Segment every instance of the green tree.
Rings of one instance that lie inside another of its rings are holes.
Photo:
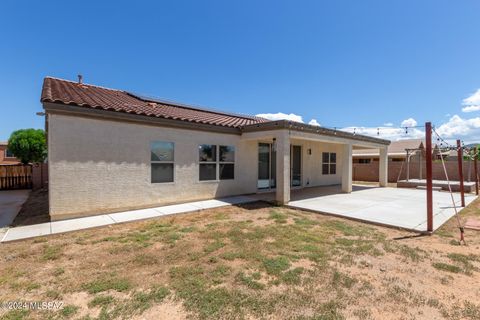
[[[8,143],[8,148],[23,164],[27,164],[33,162],[43,162],[47,156],[47,152],[45,132],[41,129],[22,129],[13,132],[10,137]]]

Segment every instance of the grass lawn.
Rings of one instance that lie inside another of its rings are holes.
[[[0,245],[0,301],[61,301],[63,307],[55,310],[0,310],[0,319],[287,319],[480,319],[480,232],[466,231],[467,246],[458,246],[458,233],[453,219],[433,236],[416,237],[411,233],[359,223],[312,213],[271,206],[260,203],[214,209],[201,212],[22,241]],[[480,217],[480,201],[476,200],[461,215]]]

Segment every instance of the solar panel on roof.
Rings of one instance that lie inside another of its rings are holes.
[[[252,116],[238,113],[231,113],[212,108],[201,107],[197,106],[180,103],[164,99],[149,96],[125,91],[126,93],[134,97],[147,102],[153,102],[161,104],[165,104],[194,110],[215,113],[228,116],[245,118],[248,119],[255,120],[256,118]]]

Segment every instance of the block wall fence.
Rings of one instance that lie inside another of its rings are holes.
[[[365,164],[353,163],[353,181],[369,181],[374,182],[379,181],[379,162],[370,162],[372,163]],[[393,162],[389,161],[388,166],[388,181],[394,183],[400,180],[405,180],[407,175],[407,162]],[[420,162],[411,162],[409,166],[409,175],[410,179],[426,179],[426,165],[424,161],[420,167]],[[457,161],[446,161],[445,163],[449,179],[455,181],[459,181],[458,169],[458,165]],[[432,165],[433,179],[436,180],[446,180],[444,170],[441,162],[434,161]],[[474,166],[473,162],[465,161],[463,163],[463,169],[464,181],[474,181]]]

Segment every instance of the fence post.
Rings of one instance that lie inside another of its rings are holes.
[[[431,138],[432,133],[431,122],[426,122],[425,125],[426,154],[426,188],[427,196],[426,194],[427,204],[427,232],[433,232],[433,195],[432,172],[432,136]]]
[[[465,207],[464,185],[463,176],[463,149],[461,146],[461,141],[457,139],[457,151],[459,178],[460,187],[461,195],[461,207]]]

